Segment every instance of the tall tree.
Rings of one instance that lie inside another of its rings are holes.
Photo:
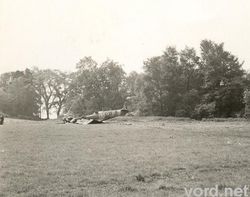
[[[182,70],[183,86],[184,84],[183,92],[181,96],[182,97],[182,101],[180,105],[177,107],[179,108],[177,112],[176,113],[177,116],[186,116],[190,117],[193,116],[196,105],[200,103],[200,95],[202,84],[202,75],[200,71],[200,59],[196,54],[195,48],[191,48],[187,47],[183,50],[181,50],[180,55],[180,65]]]
[[[49,119],[50,117],[50,112],[51,108],[55,105],[56,96],[55,95],[54,85],[56,80],[56,75],[52,70],[48,69],[44,70],[40,70],[36,68],[33,71],[35,79],[34,83],[34,87],[39,95],[40,95],[42,103],[44,104],[44,106],[46,113],[46,118]]]
[[[144,84],[145,82],[143,73],[138,73],[134,71],[128,75],[126,79],[127,89],[128,96],[126,101],[129,111],[134,112],[134,114],[139,115],[145,115],[149,113],[148,110],[145,96],[143,90],[144,92]]]
[[[150,104],[151,112],[156,115],[174,115],[178,105],[181,99],[180,94],[183,90],[182,70],[179,61],[178,53],[174,47],[168,47],[164,52],[163,56],[154,57],[144,62],[145,80],[145,87],[144,92],[147,99],[147,103]]]
[[[188,91],[194,89],[198,89],[201,87],[202,83],[201,74],[199,68],[200,70],[200,59],[196,54],[196,52],[194,48],[190,48],[186,47],[185,49],[180,52],[180,64],[182,68],[183,72],[184,83],[186,87],[185,86],[185,91]]]
[[[201,67],[204,78],[204,89],[205,93],[203,96],[203,101],[206,103],[215,103],[215,116],[223,117],[227,117],[232,116],[243,108],[243,104],[244,88],[243,81],[244,71],[242,68],[243,63],[239,62],[238,58],[229,52],[224,50],[224,43],[218,44],[213,42],[209,40],[203,40],[201,43],[201,51],[202,67]]]
[[[144,71],[145,73],[144,78],[145,82],[144,93],[146,98],[146,102],[148,106],[148,112],[149,114],[160,115],[164,115],[164,110],[165,112],[164,105],[166,94],[166,87],[163,78],[162,61],[160,56],[156,57],[153,57],[144,62]]]
[[[121,66],[118,63],[108,59],[104,62],[102,64],[99,68],[98,71],[98,77],[100,81],[100,86],[102,105],[102,109],[106,110],[107,109],[115,109],[120,107],[124,104],[126,97],[126,82],[125,73]]]
[[[68,95],[69,89],[70,79],[67,74],[58,70],[54,70],[54,79],[52,83],[53,91],[54,89],[53,97],[55,98],[53,103],[55,108],[56,108],[57,118],[59,117],[62,110],[66,101],[66,99]]]
[[[67,101],[67,109],[73,111],[78,114],[89,113],[100,110],[113,109],[119,107],[121,107],[126,97],[125,95],[126,91],[125,87],[125,73],[120,65],[112,60],[108,60],[104,62],[99,66],[97,64],[91,57],[84,57],[77,65],[77,73],[72,74],[73,78],[70,88],[69,98]]]
[[[10,115],[15,116],[27,117],[31,118],[38,117],[39,111],[39,107],[40,103],[39,102],[40,98],[33,87],[33,76],[30,70],[26,69],[25,71],[19,71],[8,73],[3,74],[1,77],[1,93],[0,97],[2,97],[2,105],[1,110]]]

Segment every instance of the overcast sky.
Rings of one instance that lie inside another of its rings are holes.
[[[219,42],[225,42],[225,48],[246,62],[243,68],[250,69],[250,0],[0,0],[0,73],[8,71],[21,70],[27,67],[37,66],[41,68],[51,68],[69,71],[74,70],[77,62],[85,56],[92,56],[99,64],[108,57],[122,64],[125,71],[129,72],[133,70],[141,71],[145,59],[161,54],[167,46],[176,46],[179,51],[187,45],[194,47],[199,51],[199,44],[202,39],[209,39]]]

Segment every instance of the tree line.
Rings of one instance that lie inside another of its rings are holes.
[[[33,68],[20,71],[5,73],[0,76],[0,111],[11,116],[26,118],[41,118],[41,112],[45,110],[47,119],[49,119],[52,109],[56,111],[58,117],[63,113],[69,112],[75,115],[81,115],[90,113],[95,111],[121,108],[125,102],[127,106],[134,114],[143,115],[176,116],[181,117],[189,117],[198,119],[212,117],[230,117],[243,116],[246,102],[250,104],[250,96],[248,92],[250,88],[250,74],[245,71],[242,67],[244,62],[240,62],[238,58],[230,52],[224,49],[224,43],[216,43],[210,40],[203,40],[200,44],[200,49],[201,53],[198,55],[194,48],[187,47],[179,52],[175,47],[167,47],[161,55],[149,58],[143,62],[143,73],[132,72],[127,75],[119,63],[109,59],[98,65],[98,63],[90,57],[84,57],[77,63],[75,72],[67,73],[58,70]]]

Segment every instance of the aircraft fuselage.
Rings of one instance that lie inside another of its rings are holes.
[[[128,112],[128,110],[124,109],[119,109],[121,110],[116,110],[102,111],[94,112],[93,114],[85,116],[83,118],[87,119],[91,120],[90,119],[102,122],[103,121],[119,116],[123,116],[127,114]]]

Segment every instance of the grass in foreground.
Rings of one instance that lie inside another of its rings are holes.
[[[0,127],[0,196],[125,196],[184,196],[184,187],[212,187],[217,184],[219,188],[244,186],[249,184],[250,176],[250,122],[213,122],[179,121],[149,118],[138,118],[134,122],[132,117],[127,118],[96,125],[90,125],[58,124],[54,121],[30,121],[7,119],[4,125]]]

